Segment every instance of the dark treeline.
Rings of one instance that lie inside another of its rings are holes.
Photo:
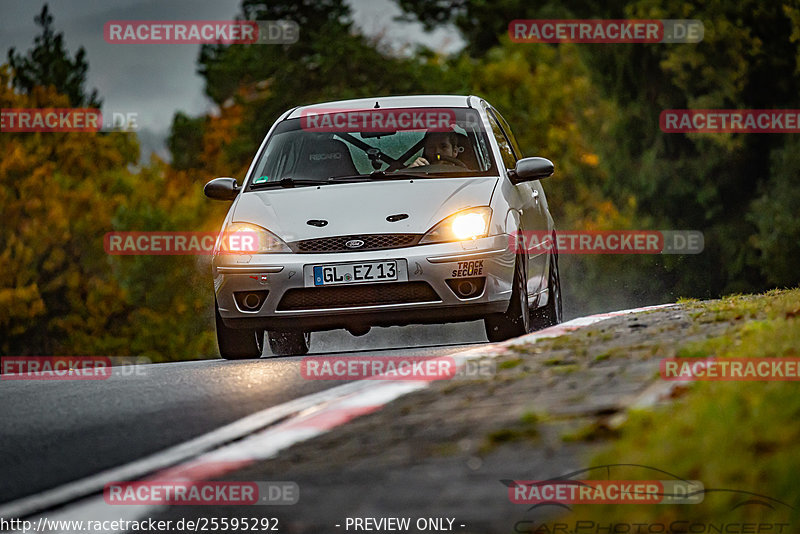
[[[202,184],[216,176],[242,177],[267,129],[281,112],[294,106],[329,100],[381,95],[436,93],[476,94],[494,103],[512,125],[525,154],[545,156],[556,162],[556,174],[544,184],[559,229],[618,229],[701,230],[705,237],[705,252],[697,255],[563,256],[562,270],[566,311],[571,315],[692,297],[708,297],[797,285],[800,254],[800,192],[794,185],[800,177],[800,142],[794,134],[662,133],[658,118],[664,109],[800,109],[800,2],[649,0],[600,2],[591,0],[474,2],[431,0],[397,0],[407,19],[453,29],[467,42],[463,51],[449,56],[423,46],[396,51],[391,42],[363,36],[352,23],[352,11],[343,0],[284,2],[243,1],[240,16],[254,20],[293,19],[300,25],[300,38],[294,45],[202,46],[197,62],[209,97],[220,107],[218,116],[175,115],[168,141],[172,164],[153,158],[131,171],[139,147],[131,134],[1,134],[0,197],[5,221],[0,233],[0,254],[11,275],[0,286],[0,352],[7,354],[143,354],[159,360],[213,355],[213,296],[206,257],[106,256],[101,236],[115,230],[217,230],[226,206],[202,199]],[[41,32],[27,56],[13,50],[0,73],[0,107],[52,107],[98,103],[101,96],[84,88],[89,59],[82,50],[71,59],[48,13],[38,16]],[[511,42],[506,32],[511,19],[699,19],[705,27],[704,41],[694,44],[536,44]]]

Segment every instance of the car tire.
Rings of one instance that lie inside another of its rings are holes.
[[[272,353],[279,356],[293,356],[304,355],[308,353],[310,345],[310,332],[286,331],[268,331],[267,336]]]
[[[245,359],[256,359],[261,357],[263,350],[264,329],[235,329],[225,326],[222,320],[217,303],[215,301],[215,312],[216,332],[219,351],[222,358],[230,360]]]
[[[531,325],[533,330],[540,330],[561,323],[563,313],[559,270],[558,269],[558,252],[554,250],[550,256],[550,266],[548,280],[548,301],[546,305],[532,310],[531,315]]]
[[[519,259],[516,263],[515,268],[512,293],[507,312],[492,314],[484,318],[484,324],[487,337],[490,342],[499,342],[526,334],[531,331],[529,306],[526,294],[526,277],[523,260]]]

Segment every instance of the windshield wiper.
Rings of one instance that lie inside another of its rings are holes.
[[[279,187],[288,188],[292,188],[297,186],[314,185],[325,185],[329,183],[329,180],[307,179],[296,180],[290,177],[286,177],[278,181],[270,181],[252,185],[250,189],[275,188]]]
[[[410,172],[406,171],[402,172],[395,172],[387,173],[384,171],[375,171],[368,174],[362,174],[346,176],[339,176],[331,177],[330,180],[335,182],[340,181],[362,181],[385,180],[390,180],[416,178],[423,178],[431,174],[423,171],[415,172]]]
[[[388,173],[384,171],[377,171],[372,175],[378,174],[387,178],[388,179],[395,179],[428,177],[432,173],[425,171],[404,170],[402,171],[393,171]]]
[[[296,180],[290,177],[284,178],[278,181],[263,182],[258,184],[254,184],[250,186],[251,190],[259,189],[278,188],[290,188],[308,186],[328,185],[338,183],[348,183],[365,182],[377,180],[388,180],[422,178],[426,177],[431,174],[423,171],[415,172],[395,172],[387,173],[384,171],[375,171],[369,174],[362,174],[343,176],[334,176],[327,179],[300,179]]]

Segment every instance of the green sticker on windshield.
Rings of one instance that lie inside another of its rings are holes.
[[[253,183],[256,184],[264,183],[265,182],[269,181],[269,177],[267,176],[262,176],[257,178],[256,178]]]

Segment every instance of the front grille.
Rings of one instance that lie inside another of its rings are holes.
[[[280,311],[302,310],[332,308],[348,308],[353,307],[428,302],[439,302],[440,298],[430,285],[424,281],[411,282],[385,283],[330,287],[298,288],[288,290],[282,298],[277,308]]]
[[[420,234],[369,234],[367,235],[355,235],[330,237],[311,239],[290,243],[289,245],[295,253],[327,253],[354,252],[408,247],[416,245],[422,237]],[[357,240],[365,242],[362,246],[355,248],[346,247],[346,242]]]

